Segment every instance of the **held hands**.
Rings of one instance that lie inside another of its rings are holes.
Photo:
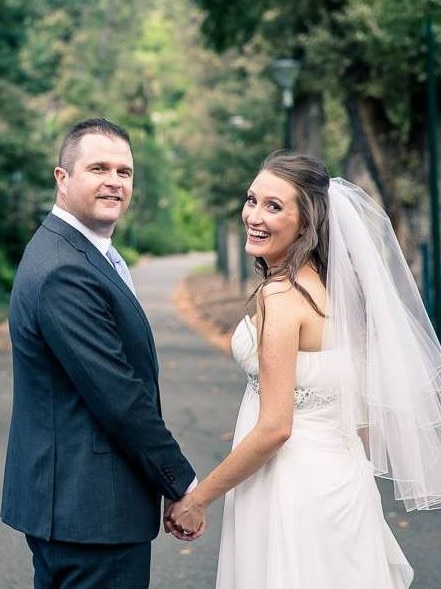
[[[174,503],[167,499],[164,502],[164,514],[163,519],[164,529],[166,533],[170,533],[178,539],[185,541],[192,541],[198,539],[204,534],[207,526],[204,507],[195,501],[194,491],[183,497],[180,501]]]

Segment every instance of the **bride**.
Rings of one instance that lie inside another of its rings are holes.
[[[247,375],[247,385],[239,413],[231,453],[185,498],[166,511],[165,528],[179,538],[193,540],[203,534],[204,525],[199,525],[207,505],[226,493],[216,589],[406,589],[412,583],[412,570],[385,521],[374,475],[393,479],[396,498],[404,501],[407,510],[439,508],[441,495],[440,386],[441,349],[387,217],[383,210],[359,188],[341,179],[330,179],[320,160],[278,152],[268,157],[248,190],[242,214],[247,233],[246,252],[254,257],[263,280],[255,293],[257,314],[243,318],[232,338],[232,352]]]

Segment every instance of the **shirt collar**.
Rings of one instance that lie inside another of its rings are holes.
[[[53,204],[52,213],[80,232],[105,256],[111,244],[111,239],[98,235],[83,224],[72,214],[55,204]]]

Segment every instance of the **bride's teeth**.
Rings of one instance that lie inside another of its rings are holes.
[[[262,232],[254,232],[250,231],[249,233],[250,237],[259,238],[263,238],[267,237],[267,234]]]

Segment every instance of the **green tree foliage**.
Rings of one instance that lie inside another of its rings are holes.
[[[197,5],[206,13],[206,17],[202,23],[201,29],[206,37],[208,44],[217,51],[221,53],[232,47],[242,47],[250,41],[257,31],[265,14],[266,9],[270,8],[271,2],[267,0],[243,0],[235,2],[231,2],[220,0],[195,0]]]
[[[239,0],[219,0],[212,2],[205,0],[194,0],[206,13],[201,29],[209,35],[208,42],[220,52],[248,41],[251,35],[266,38],[271,56],[298,56],[303,62],[301,81],[303,92],[325,94],[330,92],[343,101],[356,98],[376,100],[378,108],[399,138],[407,147],[411,141],[421,142],[421,132],[427,115],[425,102],[426,56],[424,18],[430,8],[433,14],[437,38],[441,43],[441,5],[438,0],[415,3],[411,0],[373,0],[367,3],[356,0],[322,0],[313,3],[300,0],[294,3],[290,0],[256,0],[249,9]],[[441,74],[441,53],[436,53],[437,69]]]
[[[24,86],[25,75],[21,67],[19,56],[26,39],[25,31],[26,21],[31,10],[25,3],[18,0],[2,1],[0,25],[0,252],[0,298],[11,288],[13,269],[20,257],[25,243],[37,224],[40,210],[41,191],[48,179],[46,168],[48,155],[45,145],[38,142],[38,126],[39,114],[30,102],[30,97]]]
[[[425,36],[425,19],[430,13],[437,50],[434,56],[439,99],[441,95],[441,0],[373,0],[366,2],[359,0],[296,0],[257,0],[244,3],[240,0],[193,0],[205,12],[201,28],[207,37],[208,44],[221,53],[238,46],[244,49],[252,42],[265,41],[268,58],[288,56],[301,60],[302,66],[296,97],[299,103],[307,97],[318,96],[325,112],[325,157],[333,170],[365,183],[370,190],[376,190],[392,218],[402,243],[414,239],[409,223],[409,211],[417,212],[426,197],[427,189],[426,141],[427,123],[427,40]],[[297,108],[297,122],[301,125],[302,111]]]
[[[220,56],[203,49],[199,40],[200,14],[192,6],[191,2],[169,3],[168,20],[174,24],[174,41],[180,50],[175,62],[192,83],[181,86],[184,93],[172,111],[158,113],[160,120],[157,127],[166,137],[173,150],[172,165],[176,168],[180,185],[195,195],[202,208],[223,216],[237,215],[249,182],[263,157],[275,147],[279,147],[282,134],[280,109],[274,106],[279,99],[274,85],[269,79],[266,71],[268,60],[261,48],[252,44],[240,51],[230,49]],[[183,11],[187,14],[186,27],[179,27]]]
[[[92,3],[81,0],[0,0],[2,16],[0,24],[0,285],[7,290],[10,286],[13,270],[27,241],[53,200],[53,169],[59,139],[70,125],[81,118],[101,116],[114,120],[127,127],[132,137],[136,164],[135,187],[132,211],[116,236],[121,243],[150,250],[155,249],[154,239],[146,240],[144,236],[147,226],[155,226],[156,235],[164,235],[161,253],[167,252],[167,238],[172,251],[211,247],[213,230],[210,216],[198,204],[189,184],[180,184],[185,175],[178,170],[182,160],[176,159],[177,151],[167,131],[167,120],[179,121],[179,110],[192,83],[184,64],[181,45],[175,42],[174,36],[190,17],[184,10],[177,13],[180,23],[171,22],[168,4],[158,0],[98,0]]]

